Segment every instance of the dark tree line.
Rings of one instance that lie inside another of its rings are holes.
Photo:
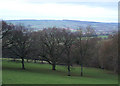
[[[2,33],[3,31],[2,38],[3,42],[2,49],[3,57],[16,59],[17,58],[21,59],[22,69],[25,69],[24,60],[25,59],[27,59],[27,62],[29,62],[29,60],[34,60],[35,64],[37,59],[41,61],[49,64],[52,66],[52,70],[56,70],[56,65],[67,65],[68,75],[69,76],[71,75],[70,70],[71,72],[71,66],[78,65],[80,65],[81,71],[80,73],[82,77],[83,75],[83,68],[84,66],[89,67],[95,67],[105,69],[112,70],[115,72],[119,71],[117,70],[118,58],[117,60],[118,55],[117,50],[118,44],[117,46],[118,41],[117,39],[117,35],[112,36],[105,40],[104,40],[100,38],[94,37],[92,36],[96,34],[95,33],[94,29],[90,26],[87,26],[86,29],[81,29],[83,28],[78,29],[78,31],[74,32],[72,32],[69,30],[62,28],[55,28],[57,27],[49,28],[44,28],[43,30],[35,31],[31,31],[22,25],[18,25],[8,24],[6,22],[2,21]]]

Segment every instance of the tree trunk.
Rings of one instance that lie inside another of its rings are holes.
[[[41,64],[44,64],[43,61],[44,60],[41,60]]]
[[[68,76],[71,76],[70,71],[70,65],[68,63]]]
[[[34,59],[34,63],[36,63],[36,59]]]
[[[13,61],[14,61],[15,63],[16,59],[15,57]]]
[[[29,60],[27,59],[28,64],[29,62]]]
[[[81,64],[81,76],[83,76],[83,64]]]
[[[57,70],[55,69],[56,65],[54,64],[52,64],[52,70]]]
[[[21,57],[22,61],[22,69],[25,70],[24,63],[24,59],[25,58]]]
[[[114,67],[114,73],[117,73],[118,71],[118,64],[115,64]]]

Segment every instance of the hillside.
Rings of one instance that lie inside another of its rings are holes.
[[[71,69],[71,76],[67,76],[67,67],[63,66],[57,66],[57,70],[55,71],[51,70],[51,65],[47,64],[33,63],[26,63],[25,62],[26,70],[22,70],[20,69],[21,65],[21,63],[17,62],[13,62],[5,60],[4,60],[2,64],[3,68],[2,75],[2,80],[3,84],[34,84],[116,84],[118,83],[117,79],[117,75],[109,71],[104,70],[95,68],[89,68],[85,67],[84,70],[84,75],[82,78],[80,75],[80,67],[75,67]]]
[[[94,28],[96,32],[108,32],[117,31],[118,25],[117,23],[111,23],[97,22],[84,21],[72,20],[7,20],[8,23],[18,24],[22,24],[28,27],[34,28],[38,30],[39,29],[41,29],[51,27],[67,28],[69,28],[73,30],[80,28],[78,27],[83,27],[84,28],[89,25],[90,25]]]

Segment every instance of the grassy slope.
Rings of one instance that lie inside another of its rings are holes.
[[[20,69],[21,65],[21,63],[12,62],[8,61],[7,63],[7,61],[3,61],[3,84],[117,84],[117,75],[116,75],[109,71],[99,69],[91,68],[84,68],[84,75],[82,78],[80,75],[80,69],[81,68],[77,67],[72,68],[72,76],[67,76],[67,68],[63,66],[59,66],[55,67],[58,69],[56,71],[52,71],[51,69],[51,65],[46,64],[42,64],[36,63],[37,64],[31,63],[25,63],[26,70],[22,70]]]

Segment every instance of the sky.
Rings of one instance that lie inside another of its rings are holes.
[[[39,19],[54,20],[61,20],[65,19],[72,20],[91,21],[102,22],[117,22],[118,20],[118,0],[83,0],[0,0],[0,19],[6,20],[10,20],[27,19],[34,19],[41,20]]]

